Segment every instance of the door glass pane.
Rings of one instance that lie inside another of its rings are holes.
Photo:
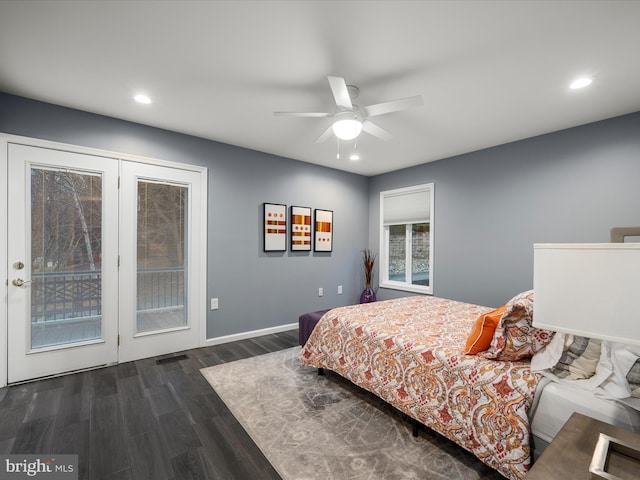
[[[389,263],[388,268],[389,276],[389,280],[404,282],[406,279],[406,225],[389,225]]]
[[[102,338],[101,275],[102,239],[102,175],[70,170],[62,170],[31,167],[31,281],[31,348],[35,349]]]
[[[429,224],[427,223],[412,224],[412,284],[428,286],[429,282]]]
[[[187,326],[186,295],[186,226],[188,190],[183,186],[147,181],[138,181],[137,240],[137,333]]]

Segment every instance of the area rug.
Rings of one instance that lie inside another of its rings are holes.
[[[202,369],[202,373],[280,475],[286,480],[371,480],[375,479],[394,480],[431,480],[504,479],[501,475],[483,464],[472,455],[443,437],[426,429],[414,438],[411,433],[411,424],[406,417],[374,396],[331,372],[323,376],[318,376],[317,369],[303,366],[298,357],[300,347],[294,348]]]

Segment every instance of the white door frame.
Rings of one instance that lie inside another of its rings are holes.
[[[192,308],[197,309],[199,337],[199,346],[206,346],[206,327],[207,243],[208,169],[204,167],[111,151],[86,147],[16,135],[0,133],[0,173],[0,191],[7,192],[8,186],[7,172],[8,162],[8,143],[15,143],[31,146],[91,155],[112,157],[135,162],[183,169],[198,172],[201,178],[201,183],[204,193],[201,197],[199,221],[204,232],[199,251],[194,253],[194,257],[200,259],[199,285],[190,288],[197,288],[197,296],[199,303]],[[5,277],[0,286],[2,300],[0,310],[0,388],[7,385],[7,331],[8,287],[9,275],[7,261],[7,237],[8,233],[7,202],[7,195],[0,195],[0,271]]]
[[[0,308],[0,388],[6,385],[8,373],[7,370],[7,329],[8,289],[8,267],[7,263],[8,249],[7,245],[8,227],[8,210],[7,203],[8,199],[6,193],[0,196],[0,272],[6,281],[2,281],[0,287],[0,295],[2,299],[2,308]],[[0,172],[4,172],[0,175],[0,192],[7,192],[8,188],[8,181],[6,172],[8,168],[8,143],[7,139],[4,135],[0,135]]]

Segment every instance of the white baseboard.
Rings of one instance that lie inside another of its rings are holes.
[[[205,346],[211,346],[257,337],[297,329],[299,325],[298,322],[284,325],[246,332],[235,334],[218,337],[208,338],[205,342]]]

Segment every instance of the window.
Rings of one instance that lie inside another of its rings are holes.
[[[432,267],[433,249],[433,211],[434,183],[380,192],[381,231],[380,252],[380,271],[381,287],[408,291],[418,293],[433,293],[433,271]]]

